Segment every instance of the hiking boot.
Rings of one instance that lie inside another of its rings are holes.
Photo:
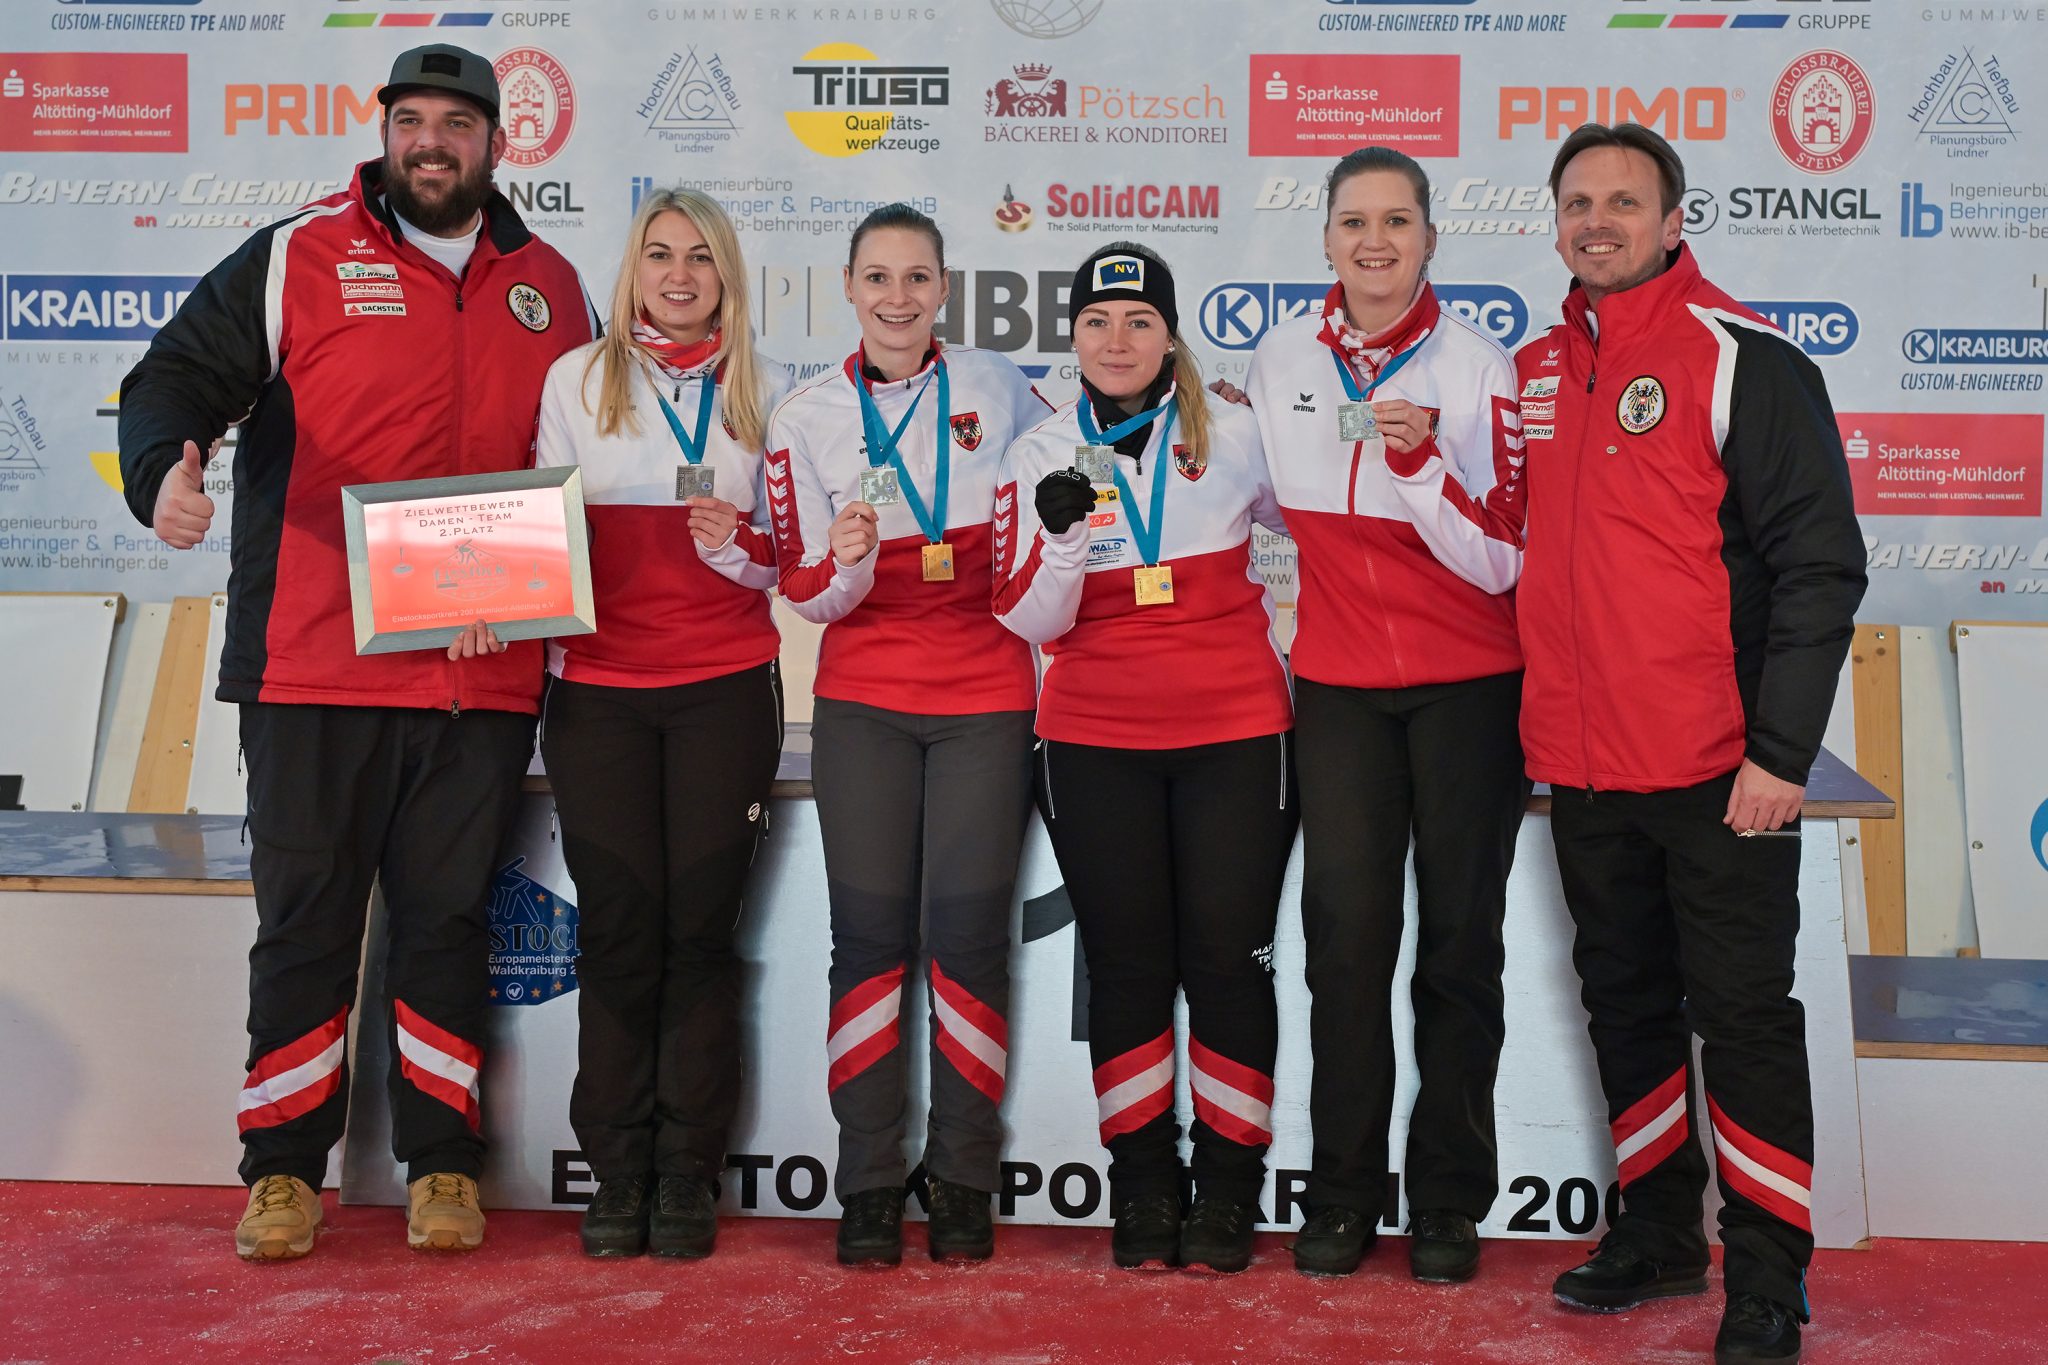
[[[1729,1294],[1714,1346],[1715,1365],[1750,1365],[1754,1362],[1771,1362],[1775,1365],[1797,1365],[1801,1355],[1801,1336],[1799,1320],[1790,1310],[1761,1294],[1746,1291]]]
[[[989,1193],[933,1177],[929,1181],[929,1206],[928,1241],[931,1260],[938,1261],[951,1257],[969,1260],[987,1260],[994,1254],[994,1235]]]
[[[1229,1273],[1241,1272],[1250,1264],[1255,1214],[1251,1206],[1214,1197],[1197,1197],[1182,1227],[1179,1252],[1183,1268]]]
[[[1411,1218],[1409,1256],[1412,1277],[1420,1281],[1435,1283],[1454,1283],[1470,1280],[1478,1268],[1481,1248],[1473,1221],[1463,1214],[1446,1210],[1429,1210],[1414,1213]]]
[[[1707,1268],[1706,1263],[1672,1266],[1653,1260],[1628,1243],[1609,1235],[1584,1264],[1559,1276],[1552,1287],[1556,1298],[1566,1305],[1606,1313],[1622,1312],[1651,1299],[1704,1293]]]
[[[476,1249],[483,1241],[485,1220],[480,1206],[476,1181],[467,1175],[443,1172],[421,1177],[408,1185],[409,1214],[407,1232],[408,1245],[415,1250],[462,1252]]]
[[[279,1174],[260,1177],[250,1189],[247,1207],[235,1231],[237,1255],[247,1260],[278,1260],[299,1258],[309,1253],[324,1214],[317,1193],[303,1181],[295,1177]]]
[[[659,1178],[649,1230],[649,1249],[654,1255],[692,1259],[710,1256],[717,1238],[716,1193],[710,1182],[698,1176],[672,1175]]]
[[[841,1264],[851,1266],[872,1265],[895,1266],[901,1263],[902,1219],[904,1192],[900,1185],[860,1191],[845,1200],[837,1234],[837,1259]]]
[[[1130,1269],[1170,1269],[1178,1263],[1183,1218],[1178,1193],[1161,1192],[1156,1194],[1140,1195],[1123,1201],[1115,1215],[1112,1236],[1113,1261],[1118,1267]]]
[[[1372,1222],[1358,1211],[1335,1205],[1314,1210],[1298,1231],[1292,1248],[1296,1270],[1304,1273],[1328,1275],[1348,1275],[1354,1272],[1364,1257],[1376,1244],[1377,1232]]]
[[[583,1253],[596,1257],[629,1257],[639,1255],[647,1246],[649,1217],[652,1207],[650,1179],[644,1174],[603,1180],[582,1217],[580,1233]]]

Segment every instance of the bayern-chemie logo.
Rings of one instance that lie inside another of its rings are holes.
[[[575,90],[564,68],[552,55],[538,48],[524,47],[509,50],[493,64],[500,86],[501,124],[508,138],[504,164],[517,168],[529,168],[545,163],[561,151],[572,131],[576,110]]]

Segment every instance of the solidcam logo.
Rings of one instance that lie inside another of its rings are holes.
[[[1248,351],[1273,327],[1296,318],[1318,314],[1331,286],[1325,281],[1293,282],[1234,282],[1217,285],[1204,297],[1198,313],[1204,337],[1221,350]],[[1513,289],[1495,283],[1434,283],[1440,306],[1466,320],[1507,348],[1517,344],[1528,330],[1529,313],[1526,301]]]
[[[941,140],[930,133],[930,122],[911,111],[946,107],[950,102],[950,68],[943,66],[881,64],[873,52],[852,43],[828,43],[809,50],[791,72],[805,82],[807,107],[785,110],[786,122],[799,141],[818,154],[845,159],[875,150],[921,152],[937,150]]]

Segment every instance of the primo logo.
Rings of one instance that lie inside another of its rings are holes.
[[[1236,282],[1217,285],[1204,297],[1198,313],[1205,338],[1222,350],[1249,351],[1270,328],[1293,319],[1317,314],[1331,286],[1325,281],[1300,282]],[[1505,285],[1486,283],[1435,283],[1434,288],[1441,306],[1471,323],[1505,347],[1513,347],[1527,332],[1530,314],[1524,298]]]

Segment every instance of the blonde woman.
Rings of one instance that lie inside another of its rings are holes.
[[[579,897],[579,1062],[570,1121],[600,1187],[582,1220],[582,1247],[591,1256],[707,1256],[715,1245],[717,1180],[741,1082],[733,936],[781,745],[782,708],[768,595],[778,576],[761,483],[766,415],[792,385],[788,368],[754,351],[744,262],[731,223],[713,200],[689,188],[649,194],[630,227],[604,338],[564,355],[549,371],[539,415],[538,464],[582,466],[598,631],[551,642],[541,745],[560,820],[564,856]]]
[[[1118,242],[1091,254],[1075,275],[1067,302],[1083,392],[1010,445],[996,486],[998,524],[1015,516],[1015,537],[998,542],[994,607],[999,620],[1048,656],[1037,708],[1039,802],[1081,934],[1089,976],[1088,1025],[1101,1138],[1109,1153],[1116,1265],[1239,1271],[1248,1266],[1270,1128],[1277,1024],[1270,961],[1281,883],[1298,822],[1288,739],[1293,719],[1285,670],[1272,630],[1273,602],[1249,557],[1254,523],[1284,532],[1252,413],[1209,397],[1178,327],[1177,293],[1167,264],[1144,246]],[[1175,1084],[1175,993],[1187,997],[1195,1200],[1183,1221]]]

